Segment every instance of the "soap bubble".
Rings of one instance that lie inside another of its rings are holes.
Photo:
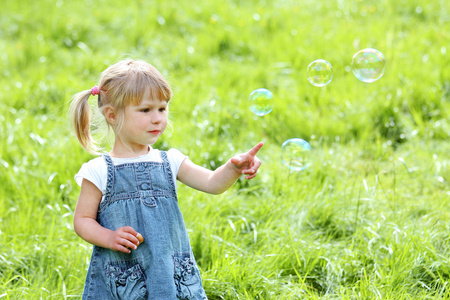
[[[326,85],[331,82],[333,75],[333,69],[331,64],[327,61],[323,59],[319,59],[314,61],[309,64],[307,69],[308,79],[311,84],[318,87],[322,87]]]
[[[379,79],[383,76],[385,69],[385,61],[382,53],[375,49],[368,48],[359,51],[353,56],[352,63],[352,71],[355,76],[360,80],[367,83],[371,83]]]
[[[281,152],[282,159],[282,163],[290,169],[296,171],[302,171],[310,166],[309,158],[311,147],[309,143],[302,139],[297,138],[293,138],[286,141],[282,144],[282,154]]]
[[[259,116],[263,116],[271,112],[273,107],[273,94],[269,90],[262,88],[258,89],[257,89],[250,93],[249,99],[250,103],[250,109],[255,115]]]

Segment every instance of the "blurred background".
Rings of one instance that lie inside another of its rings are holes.
[[[72,178],[82,164],[94,157],[81,148],[71,132],[67,111],[72,95],[95,86],[102,71],[122,58],[142,59],[152,64],[167,78],[174,91],[169,117],[174,125],[154,146],[161,149],[177,148],[198,164],[214,170],[235,154],[246,151],[261,140],[266,144],[258,154],[263,163],[257,177],[249,182],[241,178],[227,193],[216,196],[204,194],[179,184],[179,200],[209,299],[442,299],[450,296],[447,285],[450,277],[449,257],[450,143],[450,3],[441,0],[359,1],[137,1],[68,1],[58,0],[20,1],[4,0],[0,17],[0,299],[55,299],[80,298],[92,247],[74,234],[72,223],[79,188]],[[365,48],[375,48],[384,54],[386,68],[383,77],[372,83],[363,83],[351,71],[352,55]],[[292,138],[302,138],[312,146],[306,158],[311,167],[299,172],[287,168],[281,161],[281,143]],[[307,78],[307,66],[316,59],[326,59],[333,67],[333,80],[323,88],[311,85]],[[249,94],[260,87],[273,92],[273,111],[265,116],[258,116],[249,111]]]

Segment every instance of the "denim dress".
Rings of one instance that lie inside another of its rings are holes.
[[[84,288],[83,299],[124,299],[128,300],[141,299],[171,300],[176,299],[207,299],[201,280],[199,272],[190,244],[188,235],[179,206],[172,174],[166,152],[161,151],[162,162],[139,162],[114,165],[109,154],[102,154],[108,166],[107,185],[105,197],[99,206],[97,220],[103,227],[114,230],[124,226],[131,226],[144,237],[144,242],[128,254],[100,247],[94,246]]]

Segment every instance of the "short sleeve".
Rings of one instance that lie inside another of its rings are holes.
[[[106,162],[102,157],[98,157],[88,162],[83,164],[78,173],[74,177],[77,184],[81,186],[83,179],[89,180],[91,182],[105,195],[106,190],[107,170],[107,166]]]
[[[172,148],[173,149],[169,149],[167,153],[168,154],[168,158],[173,174],[176,182],[178,171],[182,163],[187,157],[186,155],[182,154],[179,150]]]

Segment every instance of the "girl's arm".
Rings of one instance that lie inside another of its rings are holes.
[[[83,179],[81,190],[74,214],[74,229],[78,235],[89,243],[105,248],[126,253],[130,253],[132,249],[136,249],[139,242],[137,238],[137,233],[131,226],[122,227],[114,231],[101,226],[96,220],[98,208],[100,202],[102,198],[102,192],[91,182],[89,180]]]
[[[222,193],[235,183],[235,182],[242,174],[246,174],[246,179],[250,179],[255,177],[261,162],[256,156],[257,152],[261,149],[264,143],[260,142],[249,151],[245,153],[236,156],[227,161],[225,164],[213,171],[204,168],[195,164],[187,158],[183,162],[180,167],[178,172],[177,179],[189,186],[198,190],[213,194],[218,194]]]

